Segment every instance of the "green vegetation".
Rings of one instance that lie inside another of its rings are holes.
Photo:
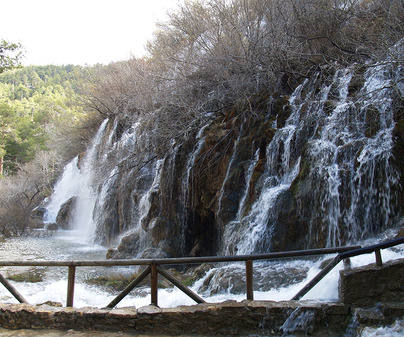
[[[360,64],[362,68],[387,58],[398,66],[403,64],[402,56],[393,54],[391,47],[404,37],[404,2],[400,0],[192,0],[181,2],[176,11],[170,13],[168,21],[159,25],[154,37],[148,44],[148,57],[113,63],[109,65],[86,68],[71,65],[18,68],[21,56],[21,46],[0,40],[0,174],[7,177],[0,182],[0,232],[7,236],[25,234],[30,226],[30,213],[49,193],[62,164],[83,150],[103,118],[117,119],[119,133],[141,119],[143,127],[160,130],[149,134],[148,149],[140,148],[133,149],[134,162],[141,168],[147,157],[138,155],[163,156],[172,149],[173,142],[180,144],[200,130],[208,120],[224,118],[232,106],[244,107],[233,114],[228,124],[237,125],[237,120],[245,117],[256,118],[250,104],[258,93],[263,93],[268,101],[278,94],[287,95],[306,78],[316,71],[325,78],[341,66]],[[349,89],[353,94],[362,81],[359,72],[354,85]],[[283,110],[279,122],[283,122],[288,114],[288,107],[282,103]],[[370,124],[370,133],[377,129],[377,125]],[[330,109],[332,101],[325,105]]]
[[[11,69],[15,67],[19,67],[21,65],[20,61],[23,56],[22,47],[20,44],[16,43],[12,43],[5,40],[0,40],[0,73],[4,72],[6,70]]]
[[[20,69],[9,70],[0,75],[0,175],[14,173],[19,170],[21,164],[25,164],[33,159],[39,150],[49,150],[49,140],[57,125],[62,124],[72,125],[83,116],[83,108],[78,105],[79,99],[77,92],[83,70],[80,66],[68,66],[53,66],[37,67],[33,66]]]
[[[108,289],[108,290],[121,291],[127,287],[130,283],[137,278],[139,274],[136,273],[130,276],[119,274],[113,274],[105,276],[90,277],[85,280],[86,284],[102,286]],[[172,268],[167,271],[184,285],[189,287],[193,285],[196,279],[195,275],[188,274],[183,272],[179,272],[178,270]],[[172,288],[173,284],[161,276],[159,279],[158,287],[162,289],[168,288]],[[139,284],[138,287],[146,286],[150,285],[150,278],[149,276]]]
[[[137,275],[130,277],[122,275],[111,275],[109,276],[100,276],[96,277],[88,278],[85,280],[87,284],[94,285],[102,286],[115,291],[122,291],[131,281],[135,279]]]
[[[50,194],[53,185],[61,170],[66,162],[83,150],[99,124],[100,118],[85,111],[80,93],[87,69],[77,66],[33,66],[8,70],[0,74],[0,178],[0,192],[0,232],[5,236],[17,236],[27,234],[38,225],[30,215],[32,210]]]

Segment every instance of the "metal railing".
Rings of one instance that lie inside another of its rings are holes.
[[[7,267],[11,266],[52,267],[68,267],[67,288],[67,295],[66,306],[72,307],[74,300],[75,276],[77,267],[88,267],[129,266],[147,266],[145,270],[138,275],[116,298],[107,305],[108,308],[113,308],[134,288],[138,285],[149,275],[151,276],[150,286],[151,298],[151,304],[158,306],[158,274],[165,278],[198,303],[202,303],[206,302],[200,296],[184,285],[178,280],[162,268],[163,265],[184,265],[208,263],[245,262],[246,284],[246,298],[253,301],[253,261],[262,260],[274,260],[332,254],[338,254],[309,284],[292,299],[300,299],[332,269],[342,260],[350,257],[375,251],[379,252],[376,256],[377,264],[381,263],[380,249],[391,247],[398,244],[404,243],[404,237],[399,239],[368,247],[353,246],[305,250],[234,256],[217,256],[185,258],[145,259],[109,260],[85,261],[0,261],[0,266]],[[0,274],[0,281],[17,300],[21,303],[28,303],[25,299],[6,278]]]

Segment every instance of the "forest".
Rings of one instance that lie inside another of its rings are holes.
[[[1,199],[3,215],[7,218],[4,233],[8,235],[20,235],[34,226],[29,220],[29,214],[38,202],[49,194],[53,184],[65,162],[84,148],[93,131],[88,131],[88,123],[98,123],[86,109],[80,94],[86,72],[83,67],[71,65],[63,66],[50,65],[21,67],[9,66],[7,70],[0,74],[0,118],[1,126],[0,163],[0,172],[3,195]]]
[[[71,66],[46,66],[38,67],[32,66],[19,69],[10,70],[0,75],[0,105],[2,136],[0,166],[0,174],[6,176],[17,172],[20,166],[32,160],[39,151],[49,150],[49,142],[54,126],[61,123],[70,124],[81,117],[83,109],[78,102],[77,92],[82,70],[81,67]]]
[[[397,67],[403,66],[403,59],[391,49],[404,38],[404,3],[399,0],[210,0],[182,1],[176,10],[169,14],[169,21],[161,23],[148,45],[148,56],[87,68],[72,65],[16,68],[7,70],[0,74],[0,102],[2,141],[0,146],[1,170],[0,231],[7,236],[25,234],[34,225],[29,215],[50,193],[52,186],[65,163],[83,150],[88,141],[105,118],[116,119],[122,132],[141,118],[144,128],[159,129],[159,133],[153,133],[154,139],[141,148],[133,149],[134,165],[140,168],[155,156],[172,151],[173,142],[180,143],[199,130],[209,121],[219,117],[231,117],[235,129],[241,119],[257,117],[254,107],[262,100],[271,100],[274,105],[280,104],[283,95],[289,94],[300,84],[316,72],[325,78],[341,66],[358,65],[371,65],[387,58]],[[230,140],[231,129],[228,133],[218,132],[218,143]],[[212,165],[220,159],[212,157]],[[150,153],[149,158],[138,154]]]

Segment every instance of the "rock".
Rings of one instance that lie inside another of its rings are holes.
[[[39,306],[43,306],[58,307],[63,307],[62,303],[53,301],[46,301],[46,302],[39,304],[36,305]]]
[[[72,229],[72,222],[74,214],[74,211],[77,199],[76,197],[73,197],[69,199],[69,200],[62,204],[59,211],[56,219],[56,223],[60,228],[65,229]]]
[[[108,248],[106,255],[106,259],[112,259],[117,252],[117,249],[115,248]]]
[[[58,230],[59,227],[58,226],[56,223],[48,223],[50,224],[46,224],[45,227],[46,230],[53,231]]]
[[[43,228],[44,226],[44,224],[40,218],[32,218],[29,220],[29,224],[30,228],[39,229]]]
[[[39,206],[35,208],[34,208],[31,213],[31,217],[36,218],[40,218],[38,219],[43,220],[43,217],[47,210],[45,207]]]

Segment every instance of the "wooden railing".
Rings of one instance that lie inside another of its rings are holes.
[[[326,267],[322,270],[301,290],[291,299],[294,300],[298,300],[300,299],[317,284],[334,268],[338,265],[340,261],[345,261],[349,260],[349,258],[365,254],[375,253],[376,266],[382,266],[381,250],[395,246],[404,243],[404,236],[396,239],[365,247],[361,247],[343,252],[339,253]]]
[[[198,303],[202,303],[206,302],[200,296],[184,285],[161,267],[164,265],[184,265],[208,263],[245,262],[246,270],[246,298],[253,301],[253,261],[262,260],[270,260],[307,257],[311,256],[333,254],[338,253],[337,257],[318,275],[300,292],[292,299],[299,299],[309,290],[343,259],[373,251],[390,247],[397,244],[404,243],[404,237],[397,243],[393,244],[390,242],[385,246],[381,245],[363,248],[357,246],[291,251],[260,254],[233,256],[219,256],[184,258],[146,259],[112,260],[84,261],[0,261],[0,266],[68,267],[68,276],[67,295],[66,306],[73,307],[76,267],[85,267],[130,266],[147,266],[116,298],[107,305],[108,308],[114,308],[132,289],[138,285],[150,274],[151,278],[151,304],[158,306],[158,273],[172,283]],[[0,274],[0,281],[20,303],[28,303],[25,299],[13,286],[9,281]],[[381,261],[380,253],[376,260]]]

